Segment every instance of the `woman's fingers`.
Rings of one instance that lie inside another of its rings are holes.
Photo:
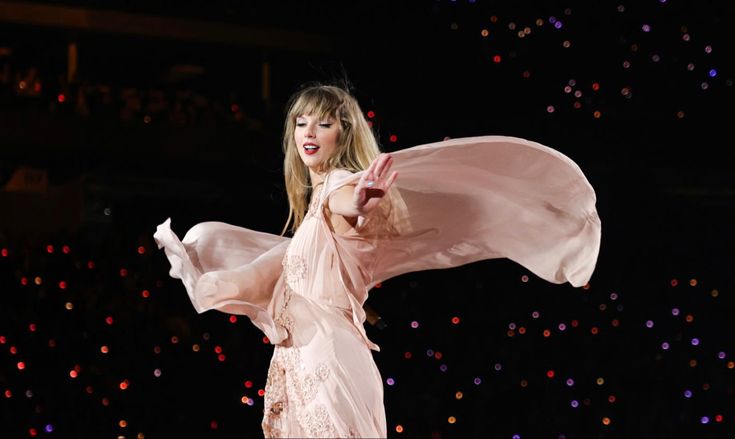
[[[392,161],[392,155],[385,153],[378,156],[374,162],[377,165],[373,171],[373,176],[377,178],[383,178],[386,172],[386,166],[390,167],[389,166]]]

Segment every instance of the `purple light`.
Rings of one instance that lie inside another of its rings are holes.
[[[566,385],[570,387],[574,385],[574,380],[571,378],[570,378],[566,380]]]
[[[539,318],[540,314],[538,311],[534,311],[533,313],[532,311],[532,318],[536,319]]]
[[[610,299],[614,301],[615,300],[617,300],[618,296],[618,294],[616,293],[611,293],[610,295]]]
[[[712,52],[712,47],[710,45],[706,45],[704,49],[705,53],[709,54],[710,53]]]
[[[710,77],[714,77],[717,76],[717,70],[715,69],[710,69],[708,74],[709,74]]]
[[[49,433],[53,432],[54,429],[52,424],[48,424],[45,426],[45,430],[48,434]]]
[[[678,308],[673,308],[672,311],[672,315],[677,316],[679,315],[680,311]]]
[[[661,346],[663,350],[668,350],[670,346],[668,342],[663,342]]]
[[[654,326],[654,322],[651,320],[647,320],[645,324],[647,328],[652,328]]]
[[[393,386],[395,384],[395,380],[392,378],[388,378],[386,381],[387,384],[391,386]]]
[[[446,372],[448,368],[449,367],[445,364],[441,364],[443,365],[440,365],[440,369],[442,372]]]
[[[510,330],[515,330],[516,328],[516,324],[514,323],[510,323],[508,326]]]
[[[426,352],[426,355],[429,357],[433,357],[434,355],[434,351],[432,349],[428,349]]]
[[[698,338],[694,338],[691,340],[691,344],[694,346],[698,346],[700,343],[700,342]]]
[[[554,16],[550,16],[548,20],[548,22],[552,24],[556,23],[557,20],[556,19]]]
[[[494,368],[496,371],[500,371],[502,369],[502,365],[500,363],[496,363],[494,366]]]
[[[554,23],[554,27],[557,29],[561,29],[562,27],[563,26],[561,21],[556,21],[558,22]]]
[[[705,416],[703,416],[700,421],[703,424],[708,424],[709,422],[709,417]]]
[[[691,398],[692,396],[692,391],[688,390],[687,389],[684,393],[684,396],[687,398]]]
[[[721,359],[725,359],[726,355],[725,352],[719,352],[718,354],[718,358]]]
[[[514,434],[512,437],[512,439],[519,439],[522,437],[518,434]]]
[[[418,321],[412,321],[410,325],[414,329],[418,328],[419,324]]]
[[[558,325],[558,329],[561,331],[565,331],[566,327],[567,326],[563,323],[561,323]]]
[[[642,30],[647,33],[651,31],[651,29],[650,25],[646,24],[642,25]]]
[[[479,377],[476,377],[473,381],[475,385],[480,385],[482,381],[481,380]]]
[[[571,405],[573,408],[577,408],[579,406],[579,402],[577,400],[573,400],[571,401]]]

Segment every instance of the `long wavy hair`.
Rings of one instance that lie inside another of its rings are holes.
[[[311,85],[297,92],[289,100],[283,135],[284,171],[285,185],[290,206],[288,218],[281,234],[284,235],[291,224],[291,231],[295,232],[303,221],[308,207],[309,198],[314,189],[310,177],[309,169],[300,158],[294,136],[297,116],[308,115],[321,119],[333,118],[339,122],[339,132],[336,151],[325,163],[322,171],[327,172],[336,169],[344,169],[355,172],[367,169],[372,162],[380,153],[378,142],[357,101],[349,92],[342,88],[330,85]]]

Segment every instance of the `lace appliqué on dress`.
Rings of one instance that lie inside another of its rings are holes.
[[[307,268],[304,258],[298,255],[288,254],[288,251],[284,256],[282,263],[287,283],[292,284],[306,277]]]
[[[330,371],[326,364],[321,364],[311,371],[305,370],[300,358],[299,347],[276,346],[269,370],[265,389],[264,416],[262,423],[262,427],[265,437],[273,438],[296,434],[288,429],[289,417],[294,417],[299,426],[308,437],[337,437],[336,429],[324,405],[312,403],[318,392],[318,387],[330,376]]]

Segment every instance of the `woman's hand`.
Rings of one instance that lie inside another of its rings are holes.
[[[396,171],[389,173],[394,159],[390,153],[382,153],[373,161],[367,170],[365,170],[354,189],[353,196],[353,200],[354,206],[359,215],[365,216],[375,208],[390,188],[396,179],[398,175]]]

